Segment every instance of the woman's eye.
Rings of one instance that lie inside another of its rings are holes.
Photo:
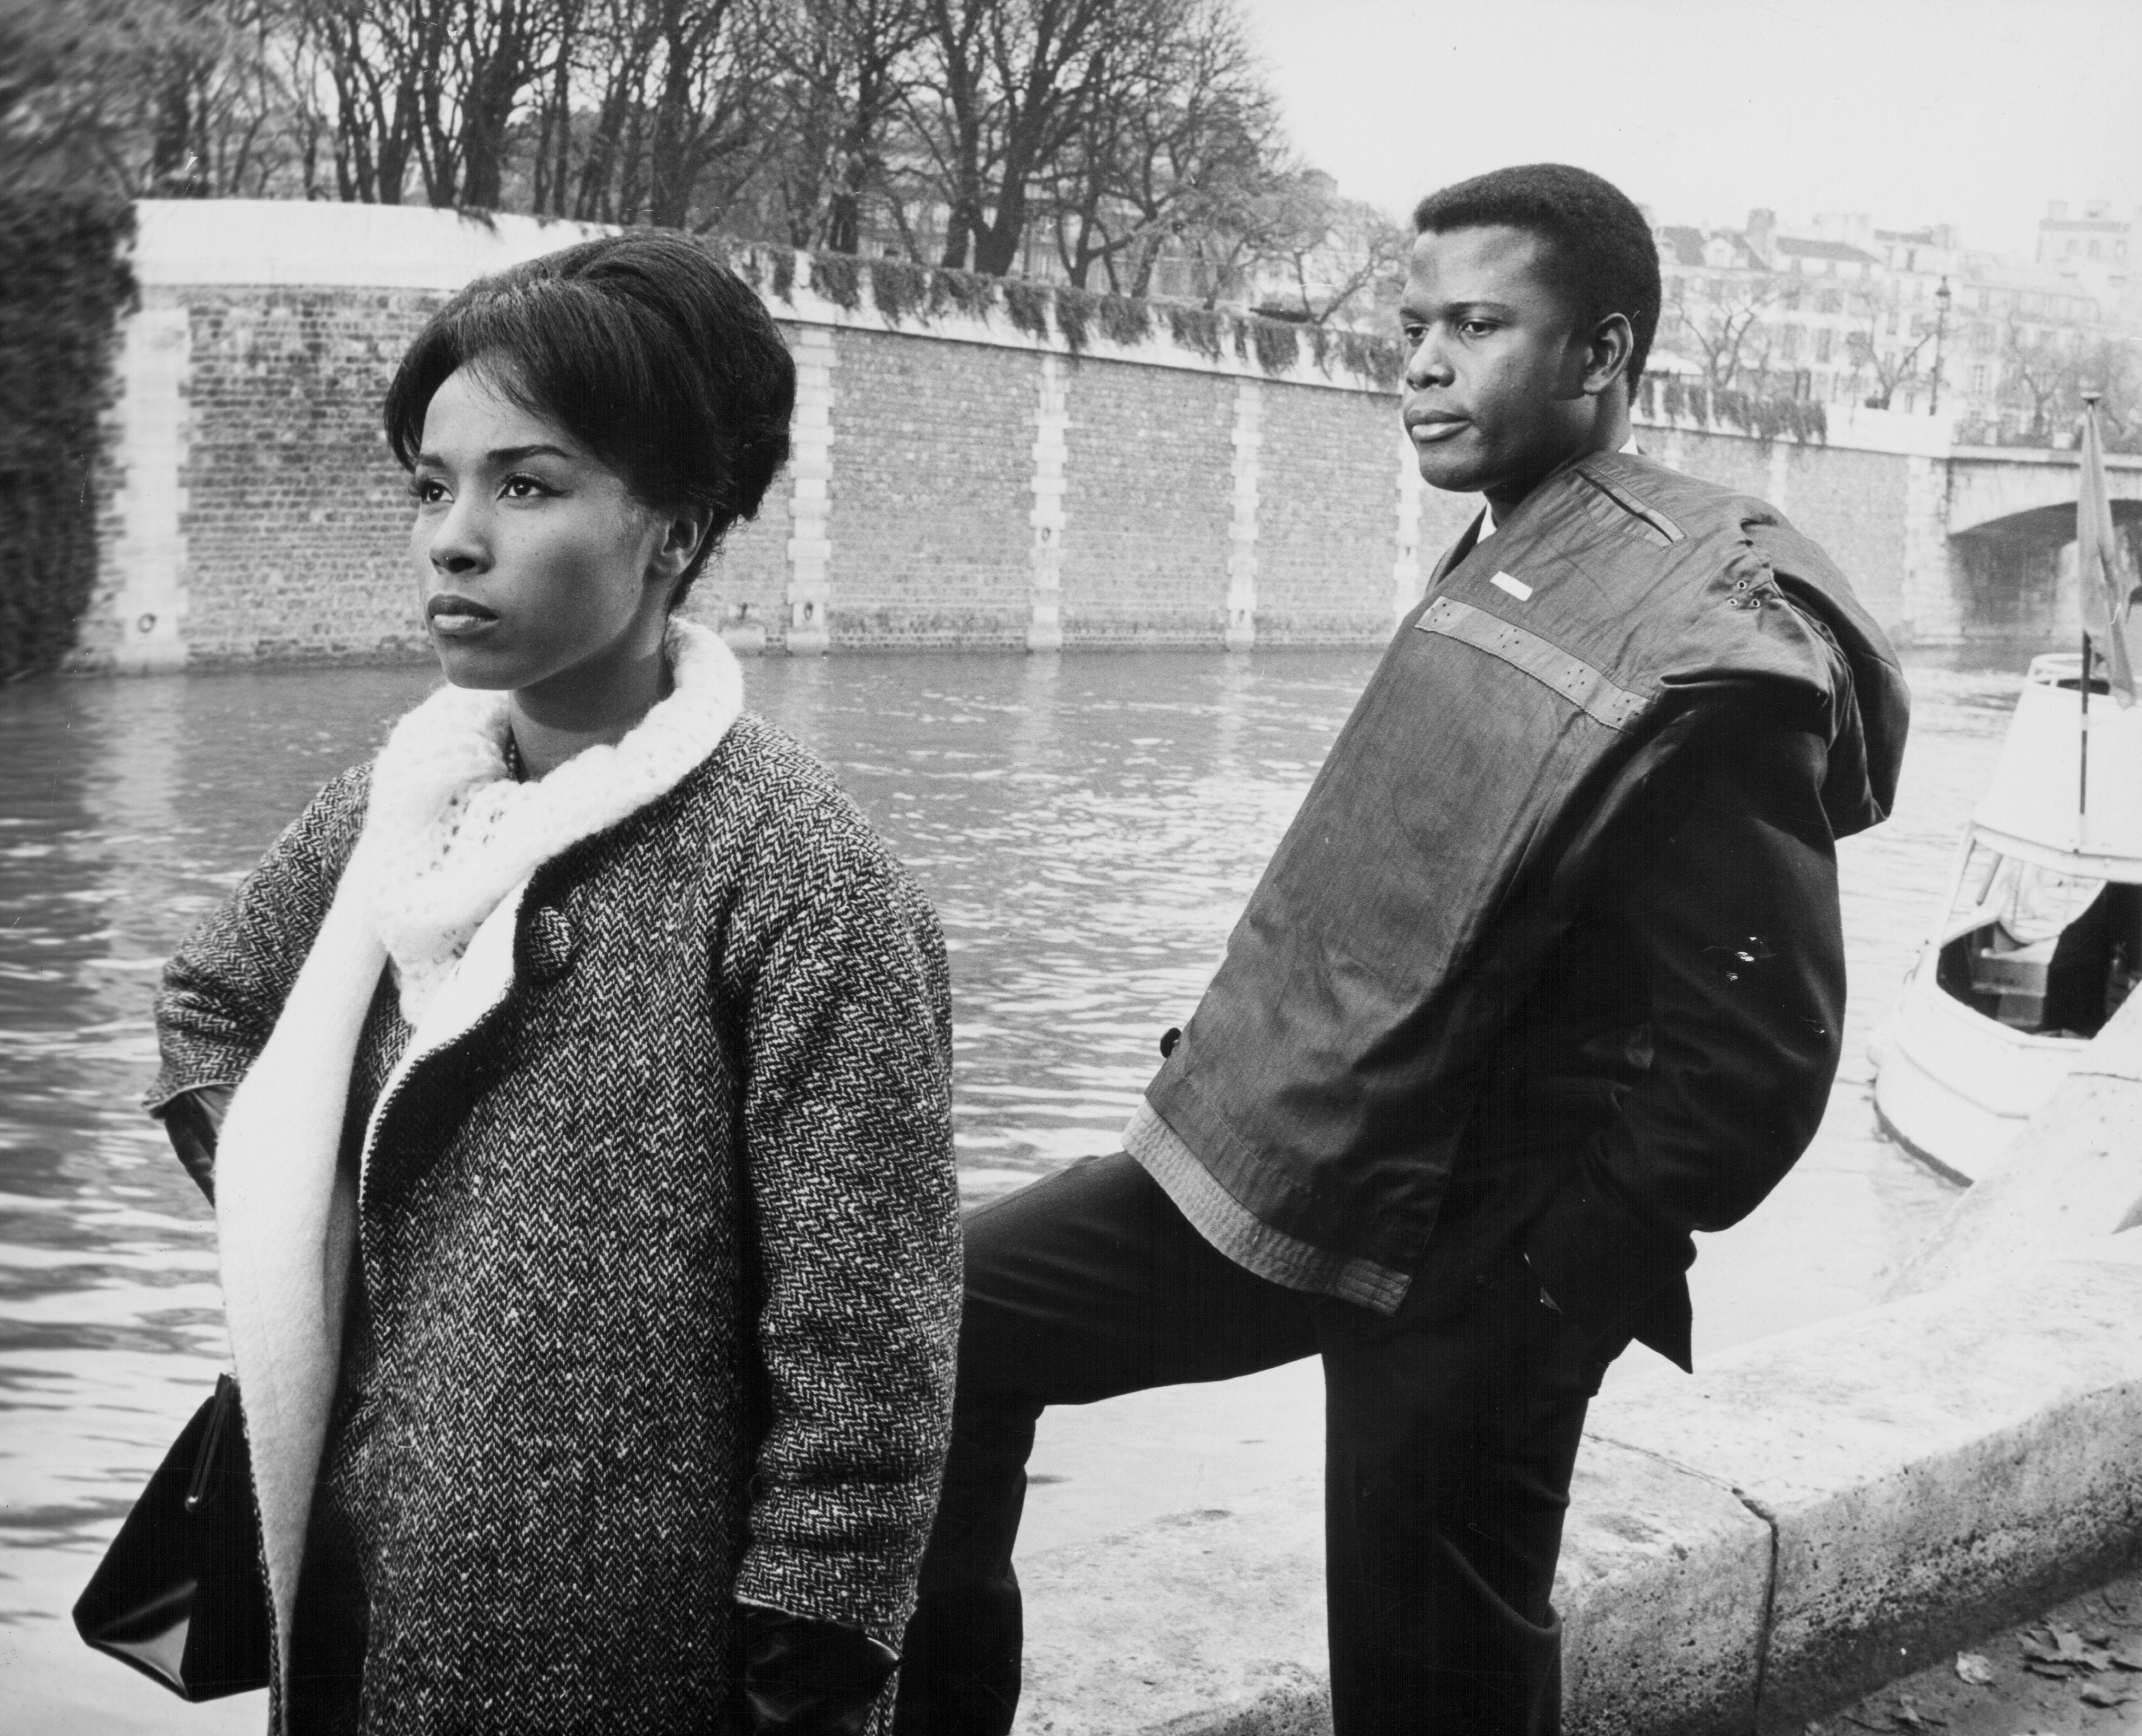
[[[443,501],[447,497],[445,486],[437,479],[422,476],[411,477],[408,486],[408,493],[418,505],[433,505]]]
[[[552,491],[538,479],[526,475],[516,475],[508,478],[502,486],[501,494],[504,497],[515,500],[528,500],[546,496]]]

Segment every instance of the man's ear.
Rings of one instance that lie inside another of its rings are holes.
[[[1587,396],[1598,396],[1606,391],[1616,379],[1625,378],[1634,348],[1633,332],[1627,317],[1618,313],[1607,316],[1595,327],[1586,343],[1581,389]]]

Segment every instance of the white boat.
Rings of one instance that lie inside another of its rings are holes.
[[[1960,1181],[1983,1178],[2077,1061],[2098,1029],[2142,976],[2142,706],[2121,708],[2098,681],[2085,721],[2079,690],[2080,657],[2055,653],[2033,659],[1989,789],[1971,818],[1938,920],[1889,1018],[1871,1041],[1876,1109],[1885,1131],[1922,1160]],[[2081,744],[2088,739],[2087,799],[2081,786]]]

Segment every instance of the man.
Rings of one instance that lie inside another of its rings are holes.
[[[1327,1565],[1334,1724],[1340,1736],[1457,1732],[1539,1736],[1557,1727],[1559,1628],[1548,1603],[1568,1485],[1588,1397],[1632,1336],[1688,1365],[1690,1233],[1736,1221],[1773,1186],[1814,1135],[1838,1058],[1845,982],[1832,840],[1884,817],[1903,742],[1906,693],[1886,644],[1826,558],[1766,507],[1635,456],[1628,409],[1661,308],[1656,252],[1643,217],[1618,190],[1582,170],[1536,165],[1451,186],[1420,205],[1405,296],[1404,419],[1426,481],[1488,500],[1395,636],[1232,935],[1226,958],[1125,1133],[1125,1152],[1077,1165],[972,1216],[954,1447],[902,1669],[902,1736],[975,1736],[1007,1730],[1017,1696],[1021,1616],[1010,1558],[1039,1411],[1165,1383],[1222,1378],[1320,1353],[1327,1376]]]

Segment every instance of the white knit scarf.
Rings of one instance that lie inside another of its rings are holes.
[[[717,635],[674,621],[666,643],[674,689],[617,745],[588,748],[534,784],[506,777],[505,696],[447,688],[399,722],[375,763],[367,821],[323,924],[268,1041],[234,1095],[218,1140],[216,1203],[226,1317],[248,1426],[281,1680],[288,1677],[289,1628],[311,1501],[336,1388],[344,1300],[355,1239],[357,1195],[338,1163],[349,1082],[367,1012],[389,958],[414,1034],[379,1100],[384,1105],[408,1068],[466,1032],[511,982],[512,925],[530,875],[571,845],[611,827],[670,791],[718,746],[741,709],[741,671]]]
[[[673,622],[668,643],[675,685],[622,742],[589,747],[536,782],[518,783],[506,774],[507,696],[450,687],[436,693],[397,724],[374,765],[363,844],[373,885],[372,921],[395,967],[403,1015],[416,1027],[481,924],[511,889],[571,845],[612,826],[667,792],[712,752],[741,708],[741,675],[734,658],[716,634],[688,623]]]

